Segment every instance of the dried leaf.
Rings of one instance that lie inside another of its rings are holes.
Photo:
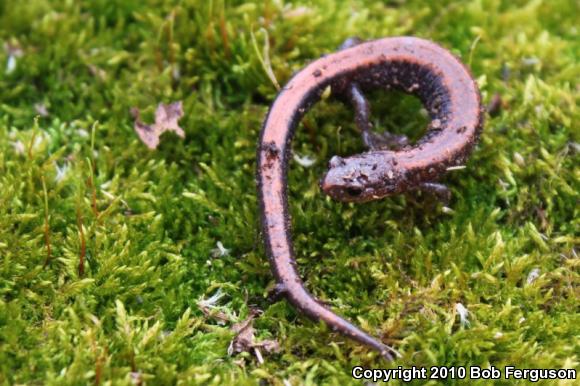
[[[257,314],[256,312],[251,312],[247,319],[241,322],[232,325],[231,330],[238,334],[234,338],[230,343],[228,350],[228,354],[231,355],[242,352],[247,351],[249,352],[253,346],[254,334],[253,324],[253,320]]]
[[[183,115],[183,109],[182,102],[179,101],[168,105],[161,103],[158,106],[155,113],[155,123],[149,125],[142,122],[140,118],[140,111],[136,108],[132,108],[131,112],[135,120],[134,124],[134,128],[142,142],[151,149],[156,149],[159,143],[159,137],[166,131],[174,131],[180,138],[185,138],[185,133],[182,128],[178,125],[178,121]]]
[[[271,353],[275,353],[279,352],[280,348],[280,346],[277,340],[264,340],[260,342],[259,342],[254,345],[254,347],[259,347],[265,350],[266,352]]]
[[[219,306],[217,306],[218,301],[222,298],[225,294],[218,289],[214,295],[207,299],[203,298],[198,301],[197,305],[207,318],[208,317],[218,320],[218,324],[224,324],[227,322],[231,322],[231,319],[225,312],[221,311]]]
[[[232,354],[247,351],[245,352],[250,352],[254,345],[254,335],[255,331],[252,325],[251,321],[243,328],[242,328],[232,341],[230,346]]]
[[[231,327],[232,331],[236,332],[237,334],[231,342],[228,350],[228,354],[231,355],[242,352],[253,352],[256,356],[259,362],[264,363],[259,348],[269,353],[278,352],[280,348],[279,343],[275,340],[265,340],[258,342],[254,342],[255,336],[254,337],[255,330],[253,327],[253,321],[259,312],[255,312],[251,313],[247,319],[241,322],[235,324]]]

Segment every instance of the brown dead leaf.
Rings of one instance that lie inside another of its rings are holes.
[[[259,347],[269,353],[274,352],[279,352],[280,348],[280,346],[277,340],[266,339],[259,342],[255,343],[254,348]]]
[[[263,358],[260,351],[262,348],[266,353],[278,352],[280,348],[279,343],[275,340],[264,340],[259,342],[255,342],[255,330],[253,327],[253,319],[260,313],[256,311],[250,314],[246,320],[235,324],[231,328],[231,330],[237,333],[237,334],[231,342],[227,354],[232,355],[243,352],[253,352],[260,363],[263,363]]]
[[[230,318],[223,312],[218,309],[206,306],[202,304],[198,304],[198,305],[200,309],[206,317],[211,318],[217,320],[218,324],[225,324],[226,322],[230,322]]]
[[[234,338],[231,343],[231,355],[245,351],[248,352],[254,347],[254,335],[255,331],[252,325],[252,322],[248,319],[249,321],[238,333]],[[236,331],[236,324],[232,329],[232,330]]]
[[[211,318],[217,320],[218,324],[222,325],[228,322],[233,322],[232,318],[222,310],[224,309],[216,304],[220,301],[219,300],[225,295],[219,288],[211,297],[207,298],[202,298],[198,300],[197,305],[207,318]]]
[[[174,131],[180,138],[185,138],[185,133],[182,128],[178,125],[178,120],[184,115],[182,103],[183,102],[179,101],[168,105],[161,103],[158,106],[155,113],[155,123],[149,125],[142,122],[140,118],[140,111],[136,108],[131,108],[131,113],[135,119],[134,128],[142,142],[151,149],[156,149],[159,143],[159,138],[165,131]]]

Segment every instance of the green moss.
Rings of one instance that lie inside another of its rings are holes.
[[[465,170],[453,171],[445,180],[453,189],[452,211],[445,211],[426,196],[409,195],[362,205],[342,205],[322,196],[316,184],[332,154],[348,155],[363,149],[349,109],[334,101],[322,102],[310,112],[293,145],[297,154],[315,155],[318,163],[307,169],[293,162],[290,177],[291,207],[299,266],[309,288],[332,307],[375,334],[388,337],[404,355],[394,366],[462,365],[579,368],[578,257],[579,134],[577,2],[567,0],[537,1],[369,1],[266,2],[170,0],[0,1],[0,38],[8,49],[0,50],[0,383],[5,384],[192,384],[255,383],[259,378],[274,384],[349,384],[352,365],[383,366],[374,353],[303,318],[284,302],[269,304],[264,295],[273,282],[260,240],[254,177],[255,148],[261,122],[276,93],[267,63],[280,85],[311,59],[332,51],[348,36],[371,38],[406,34],[429,38],[449,48],[471,66],[487,103],[498,92],[506,105],[500,115],[487,119],[483,137]],[[255,322],[257,338],[279,340],[281,353],[266,355],[262,365],[249,353],[231,357],[226,352],[234,333],[199,308],[199,301],[219,291],[226,295],[219,300],[220,310],[240,322],[257,306],[265,312]],[[136,106],[151,116],[158,102],[184,101],[186,140],[165,134],[157,151],[148,151],[133,132],[130,108]],[[375,102],[386,110],[378,114],[380,126],[417,134],[424,122],[415,102],[391,97]],[[469,309],[469,325],[462,325],[455,309],[458,302]],[[220,240],[230,253],[216,258],[213,251]],[[49,114],[34,119],[45,106]]]

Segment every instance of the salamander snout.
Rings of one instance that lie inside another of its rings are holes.
[[[324,193],[339,201],[348,202],[363,202],[381,198],[389,194],[391,191],[389,178],[384,177],[392,174],[385,170],[385,166],[382,159],[375,159],[372,153],[367,153],[345,158],[335,156],[330,159],[329,164],[329,169],[326,174],[321,180],[320,185]]]

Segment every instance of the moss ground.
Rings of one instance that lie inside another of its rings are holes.
[[[349,108],[332,101],[321,102],[307,117],[293,144],[296,154],[317,159],[312,168],[291,163],[290,192],[298,263],[308,287],[331,307],[398,348],[403,355],[393,366],[462,365],[579,368],[580,340],[578,230],[578,209],[580,134],[577,109],[579,68],[578,4],[575,0],[527,1],[296,1],[269,0],[265,2],[170,0],[4,0],[0,6],[0,140],[0,384],[257,384],[349,384],[351,366],[386,367],[372,352],[300,316],[285,302],[270,304],[265,296],[273,281],[260,240],[254,177],[255,148],[262,119],[276,94],[274,78],[282,85],[309,60],[334,50],[346,37],[421,36],[441,43],[468,63],[479,82],[486,104],[498,93],[504,102],[501,113],[488,118],[481,141],[465,169],[451,172],[445,179],[454,192],[448,211],[425,195],[406,195],[363,205],[342,205],[322,196],[316,184],[332,154],[347,155],[363,150]],[[139,107],[149,121],[158,103],[183,100],[185,140],[166,133],[156,151],[147,150],[133,131],[130,107]],[[373,98],[378,126],[417,136],[425,120],[415,99],[391,96]],[[255,307],[264,312],[255,320],[256,339],[276,339],[281,352],[264,355],[263,365],[250,353],[228,356],[232,323],[245,319]],[[467,323],[460,322],[458,303],[468,309]],[[217,293],[223,295],[208,310],[207,299]],[[229,250],[221,256],[215,252],[217,241]]]

